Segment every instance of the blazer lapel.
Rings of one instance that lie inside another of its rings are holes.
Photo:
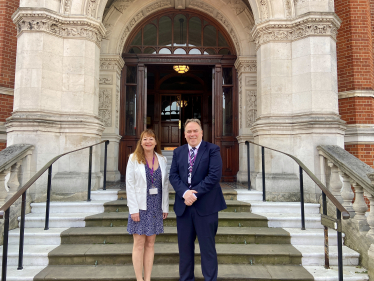
[[[162,183],[164,182],[166,174],[165,172],[166,172],[164,159],[160,159],[164,157],[163,156],[158,154],[159,153],[156,153],[157,159],[158,157],[158,162],[161,170],[162,178]]]
[[[179,161],[180,161],[179,165],[180,165],[181,176],[181,180],[185,183],[187,183],[188,179],[188,167],[187,165],[189,157],[188,150],[188,144],[184,145],[182,150],[181,153]]]
[[[145,165],[141,163],[139,164],[138,164],[140,171],[141,174],[143,178],[145,183],[147,183],[145,168]]]
[[[194,175],[197,169],[201,159],[206,149],[206,142],[204,141],[202,141],[197,153],[196,159],[193,167],[191,178],[193,178]]]

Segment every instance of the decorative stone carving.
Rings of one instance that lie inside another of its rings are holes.
[[[104,39],[108,39],[111,34],[112,30],[113,32],[114,25],[112,24],[105,24],[106,33],[105,34]]]
[[[242,11],[243,13],[246,7],[242,0],[230,0],[228,3],[232,9],[233,10],[235,11],[236,15],[238,15],[242,13]]]
[[[247,90],[246,93],[246,100],[247,112],[246,123],[246,127],[251,127],[252,125],[255,121],[257,117],[257,92],[254,90]]]
[[[257,61],[255,60],[239,60],[241,61],[237,64],[236,65],[237,71],[238,73],[249,72],[257,72]]]
[[[266,19],[269,18],[268,9],[266,0],[260,0],[261,13],[262,19]]]
[[[256,26],[252,34],[257,47],[257,48],[261,45],[267,43],[271,41],[293,41],[310,36],[316,35],[321,36],[329,36],[336,40],[337,32],[340,25],[340,21],[334,14],[330,14],[324,18],[318,17],[309,16],[309,18],[299,19],[289,24],[276,24],[268,23],[261,25]]]
[[[189,6],[191,6],[197,8],[206,12],[212,15],[214,14],[214,8],[208,4],[205,3],[201,1],[195,0],[191,0]]]
[[[110,89],[100,89],[99,94],[99,117],[102,122],[103,122],[105,127],[111,127],[112,125],[112,90]]]
[[[97,16],[96,15],[96,12],[98,1],[99,0],[88,0],[87,11],[87,15],[93,17]]]
[[[353,222],[355,222],[360,232],[361,231],[368,231],[370,228],[368,224],[366,216],[366,212],[368,208],[364,198],[364,192],[363,187],[355,182],[351,182],[355,190],[355,201],[352,206],[355,212],[355,215],[353,219]]]
[[[186,0],[175,0],[175,9],[185,9],[186,5]]]
[[[122,49],[124,45],[125,41],[127,37],[130,33],[133,28],[136,24],[137,23],[144,17],[144,13],[143,12],[139,12],[135,17],[131,19],[129,24],[125,27],[122,33],[122,34],[121,38],[118,52],[122,52]]]
[[[284,0],[285,2],[285,8],[286,18],[288,19],[292,18],[292,9],[290,0]]]
[[[170,1],[166,0],[166,1],[164,0],[163,1],[159,1],[155,3],[150,5],[151,6],[146,7],[146,12],[149,13],[147,14],[152,13],[160,9],[167,7],[171,7],[171,5]]]
[[[104,57],[100,59],[100,70],[103,71],[116,71],[119,75],[124,65],[124,63],[123,58],[115,56],[117,57],[112,57],[106,58]],[[102,77],[104,77],[103,75]]]
[[[115,123],[115,127],[118,128],[119,128],[119,120],[120,102],[120,76],[121,75],[117,74],[116,95],[116,106]]]
[[[69,14],[70,13],[71,5],[72,0],[65,0],[64,8],[64,12],[65,14]]]
[[[239,127],[241,130],[242,126],[242,100],[243,102],[242,95],[243,97],[242,90],[242,77],[239,77]]]
[[[64,16],[58,15],[54,13],[45,11],[38,13],[33,13],[29,10],[20,8],[14,17],[13,20],[17,27],[18,35],[22,34],[24,32],[31,32],[42,31],[59,37],[68,38],[86,39],[95,43],[99,46],[105,32],[104,25],[82,18],[74,20],[69,19]]]
[[[113,77],[110,75],[101,75],[99,79],[99,84],[102,85],[113,85]]]
[[[255,87],[257,86],[257,82],[256,77],[253,77],[249,76],[251,77],[246,77],[245,80],[245,86],[248,87]]]

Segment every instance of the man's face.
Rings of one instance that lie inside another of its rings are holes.
[[[199,125],[195,122],[191,122],[187,124],[185,128],[185,137],[189,145],[193,147],[197,146],[202,140],[203,134],[203,132]]]

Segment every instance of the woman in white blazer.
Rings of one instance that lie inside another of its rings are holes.
[[[169,209],[169,191],[167,169],[167,160],[161,153],[161,146],[155,134],[152,130],[146,129],[141,135],[134,153],[130,155],[127,166],[126,175],[126,183],[127,203],[129,210],[128,226],[127,227],[128,232],[133,235],[134,241],[132,257],[135,274],[138,281],[150,281],[154,257],[154,246],[156,235],[164,232],[163,225],[163,220],[167,218]],[[141,275],[144,267],[144,279]]]

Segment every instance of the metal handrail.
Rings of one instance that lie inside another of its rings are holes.
[[[36,182],[44,172],[48,169],[48,183],[47,192],[46,209],[45,230],[49,230],[49,220],[50,198],[51,191],[52,169],[52,165],[63,156],[75,152],[88,148],[89,148],[89,162],[88,185],[87,201],[91,201],[90,194],[91,196],[91,186],[92,164],[92,147],[105,143],[104,170],[104,177],[103,190],[106,190],[106,178],[107,156],[107,147],[109,143],[109,140],[105,140],[98,143],[64,153],[57,156],[52,159],[46,164],[21,188],[0,208],[0,219],[5,217],[4,224],[3,252],[1,281],[6,281],[7,267],[8,243],[9,221],[10,211],[10,207],[22,196],[21,212],[20,233],[19,253],[18,266],[18,270],[23,269],[23,257],[25,212],[26,206],[26,192],[30,186]]]
[[[325,260],[325,268],[329,268],[328,232],[328,227],[336,229],[337,233],[338,261],[338,267],[339,281],[343,281],[342,242],[342,235],[341,218],[346,219],[350,219],[350,214],[340,203],[335,197],[323,184],[299,159],[292,155],[281,151],[258,144],[251,141],[246,141],[247,149],[248,177],[248,189],[250,190],[251,183],[250,182],[250,170],[249,166],[250,160],[250,154],[249,143],[261,147],[262,159],[262,174],[263,196],[263,201],[266,201],[265,176],[265,157],[264,148],[278,152],[287,156],[294,160],[299,165],[300,187],[301,211],[302,230],[305,230],[304,196],[303,191],[303,171],[305,171],[308,175],[322,191],[322,198],[323,208],[322,223],[324,226]],[[326,195],[335,206],[337,218],[336,220],[327,216],[327,206]]]

